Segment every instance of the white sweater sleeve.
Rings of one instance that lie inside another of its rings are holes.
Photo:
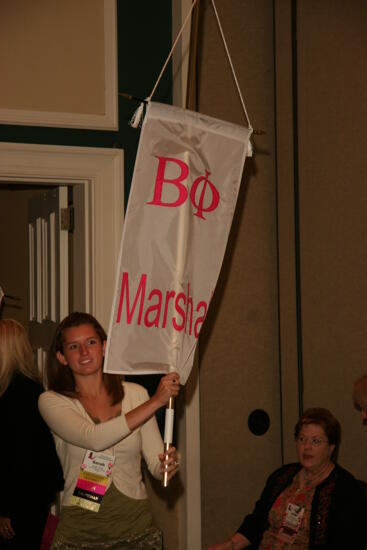
[[[160,465],[161,465],[158,454],[163,453],[164,448],[164,444],[159,430],[157,421],[155,415],[141,425],[142,454],[150,472],[156,479],[161,479],[162,475],[160,471]],[[142,403],[149,399],[149,395],[146,389],[138,385],[135,386],[135,387],[139,396],[139,402]]]
[[[164,451],[164,445],[158,426],[155,416],[143,425],[141,429],[142,441],[142,453],[148,468],[151,473],[155,478],[159,479],[163,478],[160,469],[161,464],[158,455]]]
[[[41,394],[39,398],[39,409],[43,418],[48,425],[52,432],[67,442],[82,448],[89,449],[96,451],[102,451],[120,441],[131,433],[127,425],[125,414],[99,424],[95,424],[83,417],[81,413],[72,405],[72,399],[52,391],[48,391]]]

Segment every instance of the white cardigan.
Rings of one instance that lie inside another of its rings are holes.
[[[154,416],[131,433],[124,418],[126,413],[149,399],[147,391],[141,386],[133,383],[123,382],[124,392],[124,397],[122,401],[122,415],[100,424],[95,424],[85,410],[79,400],[67,397],[52,391],[43,392],[39,398],[39,409],[42,416],[54,435],[57,451],[63,468],[65,483],[62,504],[68,506],[73,493],[86,450],[102,451],[115,455],[115,462],[112,473],[112,479],[116,488],[129,497],[137,499],[148,498],[142,478],[141,465],[141,457],[143,456],[152,475],[158,479],[162,477],[160,470],[160,463],[158,454],[163,452],[163,442]]]

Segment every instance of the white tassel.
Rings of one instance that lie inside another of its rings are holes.
[[[135,111],[129,124],[130,126],[134,128],[138,128],[141,124],[144,108],[144,102],[141,102],[139,106],[136,111]]]
[[[252,157],[253,155],[254,150],[253,149],[253,145],[251,141],[251,137],[248,141],[248,144],[246,156],[248,157]]]

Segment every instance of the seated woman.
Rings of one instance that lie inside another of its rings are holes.
[[[264,550],[274,550],[290,548],[295,550],[318,549],[338,549],[365,550],[367,543],[367,532],[365,524],[367,517],[367,505],[361,485],[349,472],[335,463],[340,442],[341,431],[339,421],[325,408],[312,408],[305,411],[295,426],[295,438],[299,463],[285,465],[271,474],[253,512],[245,517],[237,532],[226,542],[209,547],[209,550],[237,550],[249,547]]]
[[[66,317],[57,328],[52,348],[52,358],[47,371],[49,390],[40,396],[39,407],[42,415],[54,434],[58,453],[64,470],[65,484],[60,519],[51,548],[59,550],[82,549],[109,549],[113,550],[147,548],[157,550],[162,547],[161,532],[153,523],[141,470],[142,457],[155,477],[160,478],[166,469],[169,479],[177,472],[178,463],[175,448],[170,448],[167,456],[162,454],[163,444],[154,415],[157,410],[166,404],[171,396],[177,396],[179,391],[179,374],[171,373],[161,378],[157,391],[151,399],[143,386],[122,381],[117,375],[103,373],[103,362],[106,343],[106,333],[94,317],[86,313],[75,312]]]

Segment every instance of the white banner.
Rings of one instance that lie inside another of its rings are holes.
[[[186,382],[192,366],[197,342],[216,285],[224,255],[235,207],[251,133],[249,129],[183,109],[156,103],[149,103],[143,124],[122,237],[116,286],[110,322],[104,371],[109,373],[130,374],[167,373],[170,369],[179,372],[182,384]]]

